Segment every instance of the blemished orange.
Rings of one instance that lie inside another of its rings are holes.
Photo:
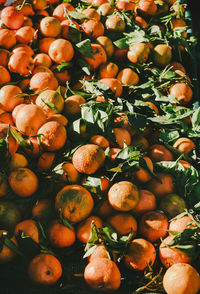
[[[96,225],[97,228],[101,228],[103,225],[103,223],[101,219],[97,216],[91,215],[91,216],[82,221],[76,228],[76,233],[77,239],[81,242],[86,244],[89,240],[90,239],[91,229],[92,223]]]
[[[23,232],[25,236],[27,236],[31,238],[34,242],[39,243],[39,233],[38,229],[37,224],[34,220],[30,219],[27,219],[22,221],[17,224],[14,231],[14,235],[16,236],[21,232]]]
[[[199,274],[195,268],[189,264],[185,263],[177,263],[169,268],[165,273],[163,279],[163,285],[165,290],[167,294],[196,294],[199,292],[200,286],[200,278]]]
[[[121,275],[119,270],[116,264],[111,260],[107,258],[95,258],[87,265],[84,271],[84,278],[89,287],[94,290],[98,290],[101,289],[101,291],[112,291],[116,290],[120,287],[121,281]]]
[[[99,36],[96,40],[97,43],[102,46],[106,53],[108,59],[112,57],[114,53],[115,49],[113,44],[111,40],[111,39],[106,36]]]
[[[38,178],[34,172],[27,168],[20,167],[10,172],[8,180],[11,188],[18,196],[23,197],[28,197],[34,194],[38,188],[39,182]]]
[[[148,211],[142,215],[142,217],[139,222],[139,232],[141,236],[151,242],[155,242],[164,237],[167,235],[167,232],[169,225],[167,217],[162,213],[158,211]]]
[[[111,216],[107,219],[107,221],[114,229],[120,236],[123,235],[129,234],[132,230],[133,234],[133,238],[136,234],[137,230],[137,222],[134,216],[129,213],[125,212],[126,213],[122,212],[123,213],[118,213]]]
[[[56,197],[55,204],[56,210],[60,213],[67,219],[75,223],[79,222],[83,220],[89,216],[92,210],[94,205],[94,201],[90,192],[83,187],[79,185],[67,185],[58,192]]]
[[[56,121],[49,121],[41,126],[38,131],[38,135],[41,135],[41,146],[47,151],[56,151],[60,149],[65,145],[67,138],[67,132],[65,127],[61,124]]]
[[[93,54],[93,58],[89,57],[87,57],[83,56],[83,57],[90,65],[91,70],[95,70],[96,69],[102,64],[106,62],[107,62],[107,56],[105,51],[103,47],[99,44],[92,43],[91,45]]]
[[[105,24],[106,29],[111,32],[124,32],[126,27],[126,24],[124,20],[120,16],[116,14],[111,14],[113,15],[109,15],[106,19]]]
[[[59,222],[59,220],[54,220],[49,223],[47,231],[48,240],[49,240],[51,246],[55,248],[64,248],[73,245],[76,239],[76,235],[74,230],[66,226]]]
[[[48,254],[39,254],[34,257],[30,262],[28,268],[28,273],[29,277],[33,283],[38,285],[49,286],[53,285],[59,280],[62,275],[62,267],[60,262],[54,255]]]
[[[61,39],[57,39],[50,44],[48,53],[53,62],[60,64],[62,62],[67,62],[71,61],[74,56],[74,50],[72,45],[70,42],[70,41],[63,39],[59,38]]]
[[[132,209],[133,214],[137,216],[141,216],[143,214],[148,211],[155,210],[156,208],[156,199],[155,195],[151,192],[147,190],[141,189],[139,189],[139,195],[140,195],[138,204]]]
[[[180,249],[176,248],[176,245],[170,246],[168,246],[173,240],[175,236],[169,235],[171,236],[168,236],[164,239],[162,241],[159,247],[159,256],[162,264],[167,268],[171,267],[173,264],[182,263],[191,263],[192,261],[192,257],[187,255],[188,254]]]
[[[111,205],[115,210],[124,211],[129,211],[133,209],[137,204],[139,200],[139,192],[137,187],[134,183],[127,181],[121,181],[112,185],[108,192],[108,198],[109,202]]]
[[[34,218],[35,219],[43,221],[45,220],[49,220],[55,212],[54,209],[54,204],[52,200],[48,198],[43,198],[45,199],[38,200],[34,205],[32,209],[32,215]]]
[[[124,263],[127,268],[134,270],[141,271],[145,270],[148,266],[153,266],[154,263],[156,258],[156,250],[152,243],[146,240],[147,239],[145,239],[139,238],[132,240],[130,244],[127,252],[124,257]]]
[[[54,38],[61,34],[61,26],[60,22],[57,18],[50,16],[48,16],[43,18],[42,19],[40,22],[40,31],[42,35],[46,37],[50,37]]]
[[[94,144],[85,144],[87,145],[83,145],[77,149],[74,153],[72,157],[72,162],[74,166],[80,173],[91,174],[95,173],[103,164],[105,159],[105,153],[103,149],[99,146]]]
[[[150,173],[149,174],[148,170],[142,167],[141,166],[137,172],[136,170],[134,177],[135,175],[136,180],[142,183],[145,183],[149,181],[152,177]],[[149,157],[145,156],[144,155],[143,159],[146,163],[146,164],[151,171],[153,172],[153,163]]]
[[[45,112],[45,114],[61,113],[64,107],[64,100],[63,98],[57,91],[53,90],[45,90],[37,96],[35,103]],[[48,106],[49,104],[53,106],[52,107]]]
[[[0,107],[4,110],[10,112],[12,112],[16,106],[24,102],[24,98],[22,97],[16,97],[17,95],[22,94],[22,91],[18,86],[14,85],[6,85],[0,88]]]

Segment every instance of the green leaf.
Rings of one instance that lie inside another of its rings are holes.
[[[101,177],[99,176],[100,177],[94,176],[87,176],[85,181],[82,185],[85,187],[87,187],[85,188],[91,191],[89,192],[97,193],[97,191],[101,191]]]
[[[85,60],[80,58],[80,59],[77,60],[78,63],[84,73],[86,73],[86,75],[90,75],[90,64],[86,61]]]
[[[6,237],[5,236],[4,243],[5,245],[17,254],[21,256],[23,256],[23,254],[18,248],[14,242],[10,239]]]
[[[69,28],[69,32],[68,30],[70,37],[71,41],[75,43],[76,43],[80,42],[82,37],[81,35],[81,31],[77,29],[76,25],[71,22]]]
[[[42,99],[41,99],[44,104],[50,109],[56,112],[56,113],[60,113],[58,109],[55,104],[54,104],[51,102],[47,102]]]
[[[21,147],[26,147],[24,148],[32,149],[32,145],[24,140],[21,136],[21,135],[16,132],[11,126],[10,128],[10,132],[14,138]]]
[[[54,72],[59,72],[59,73],[64,71],[65,70],[73,67],[73,63],[71,62],[61,62],[61,64],[60,64],[55,68]]]
[[[147,121],[147,117],[145,115],[137,113],[127,113],[127,117],[130,124],[134,129],[140,132],[143,132],[145,127],[146,127]]]
[[[91,19],[84,14],[80,12],[76,11],[72,11],[68,10],[67,12],[69,16],[70,14],[71,18],[79,20],[87,19]]]
[[[85,39],[87,40],[84,40],[76,44],[76,46],[79,52],[84,56],[90,58],[94,58],[93,55],[93,53],[91,45],[91,40],[89,39]]]

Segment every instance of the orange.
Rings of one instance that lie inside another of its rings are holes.
[[[78,171],[77,171],[72,163],[68,162],[66,164],[65,162],[62,166],[63,173],[61,177],[62,180],[69,184],[74,184],[78,183],[80,179],[80,175]]]
[[[15,97],[19,94],[22,94],[22,92],[20,88],[18,86],[14,85],[6,85],[0,88],[0,107],[4,110],[10,112],[18,105],[24,102],[24,98],[22,97]]]
[[[67,185],[57,193],[55,204],[56,210],[60,213],[67,219],[75,223],[79,222],[83,220],[89,216],[92,210],[94,205],[94,201],[89,191],[88,191],[83,187],[79,185]]]
[[[28,138],[24,140],[29,144],[30,144],[31,148],[24,148],[25,153],[32,159],[34,159],[38,158],[42,151],[42,149],[40,145],[39,140],[37,137],[28,137]]]
[[[28,76],[33,73],[32,72],[33,68],[34,68],[32,56],[31,58],[27,53],[23,52],[17,52],[12,55],[11,56],[8,63],[8,68],[10,72],[15,72],[22,75],[27,76]]]
[[[122,115],[118,116],[115,117],[113,123],[114,121],[114,125],[117,127],[119,127],[125,129],[129,132],[131,136],[135,135],[136,131],[134,129],[130,124],[127,116],[124,112]]]
[[[146,240],[141,238],[137,238],[137,239],[132,240],[127,251],[127,252],[124,257],[124,264],[130,269],[134,270],[141,271],[145,270],[148,266],[153,266],[156,256],[156,252],[155,248],[150,242]]]
[[[115,211],[111,205],[110,204],[108,200],[107,199],[103,201],[98,206],[97,214],[100,218],[105,219],[112,215]]]
[[[50,44],[57,39],[51,37],[47,37],[45,38],[40,39],[38,43],[38,47],[40,51],[40,52],[44,53],[48,53]]]
[[[182,263],[191,263],[192,261],[192,257],[190,257],[183,251],[177,248],[176,249],[176,245],[171,246],[167,246],[173,241],[174,237],[174,236],[171,235],[162,240],[162,242],[159,247],[159,256],[162,264],[167,268],[171,267],[173,264]]]
[[[104,79],[100,79],[100,82],[108,86],[114,94],[115,98],[120,97],[122,93],[123,90],[121,82],[115,78],[102,78]]]
[[[196,294],[199,292],[200,286],[200,278],[199,274],[195,268],[190,265],[186,263],[177,263],[169,268],[165,273],[163,279],[163,285],[165,290],[167,294]]]
[[[48,114],[61,113],[64,107],[64,100],[62,96],[57,92],[54,90],[46,90],[41,93],[40,93],[36,99],[35,103],[43,110],[45,114],[50,115]],[[53,107],[48,106],[48,104],[52,105]]]
[[[157,44],[153,49],[153,60],[156,66],[161,67],[163,67],[162,68],[166,66],[171,62],[172,56],[172,49],[169,45],[165,44]]]
[[[100,76],[101,79],[106,78],[115,78],[119,70],[118,66],[116,66],[118,65],[112,62],[107,62],[109,63],[105,63],[101,65],[99,70]]]
[[[169,194],[174,192],[174,179],[172,175],[171,174],[159,173],[158,172],[157,177],[160,179],[161,183],[156,179],[154,178],[149,181],[147,188],[153,193],[154,193],[157,198],[160,199],[166,194]]]
[[[151,192],[147,190],[140,189],[139,191],[139,195],[140,195],[138,204],[132,209],[133,214],[137,216],[139,216],[143,214],[148,211],[155,210],[156,208],[156,199],[155,195]]]
[[[39,243],[39,232],[37,227],[37,223],[33,220],[31,219],[27,219],[18,223],[15,228],[14,233],[16,237],[20,232],[23,232],[25,236],[27,236],[31,238],[34,242]]]
[[[10,170],[13,170],[20,167],[26,167],[28,166],[28,162],[26,158],[23,154],[17,153],[15,153],[11,158],[10,163],[9,161],[9,166]]]
[[[67,13],[68,9],[70,11],[74,11],[75,9],[71,4],[67,3],[63,3],[58,5],[57,5],[53,12],[53,17],[56,17],[60,22],[66,19],[65,10]]]
[[[114,53],[115,49],[114,50],[114,46],[111,40],[112,39],[110,39],[106,36],[99,36],[96,40],[97,43],[102,46],[106,53],[108,59],[112,57]]]
[[[9,131],[8,142],[8,147],[9,155],[13,156],[16,152],[19,146],[19,145],[12,135],[11,135]],[[3,139],[5,139],[7,135],[8,131],[8,129],[9,125],[4,123],[0,123],[0,140]]]
[[[80,26],[79,25],[76,21],[67,19],[66,19],[62,21],[61,24],[61,34],[64,39],[68,39],[70,40],[71,38],[70,27],[72,24],[75,25],[77,30],[80,30]]]
[[[175,220],[170,221],[169,226],[169,231],[181,232],[181,234],[184,230],[188,228],[195,227],[196,225],[193,220],[192,220],[190,216],[186,215],[184,216],[183,216],[179,218],[173,219]]]
[[[146,169],[142,167],[141,166],[137,172],[136,170],[134,177],[135,175],[136,180],[142,183],[146,183],[147,182],[152,178],[150,174],[147,169]],[[151,171],[153,172],[153,164],[150,158],[146,156],[144,156],[143,159],[146,163],[146,164]]]
[[[0,253],[0,264],[4,264],[11,261],[12,260],[13,260],[16,255],[17,254],[4,243],[2,246]],[[1,242],[1,237],[6,236],[8,232],[4,230],[0,230],[0,244]],[[15,237],[10,238],[11,241],[17,246],[17,242]]]
[[[1,29],[0,32],[0,46],[4,48],[4,49],[8,49],[13,47],[16,43],[16,41],[15,32],[11,30],[7,29]]]
[[[31,57],[35,54],[32,48],[26,44],[16,44],[12,49],[12,53],[22,52],[27,54]]]
[[[141,151],[146,151],[148,149],[149,145],[149,144],[148,140],[144,137],[136,133],[133,137],[132,141],[132,145],[134,146],[138,146],[139,147]]]
[[[18,111],[16,118],[16,126],[19,131],[24,134],[28,136],[32,136],[37,134],[37,132],[42,125],[45,124],[46,120],[46,118],[45,114],[42,109],[38,106],[33,104],[27,104]]]
[[[171,151],[167,149],[164,145],[156,144],[154,145],[152,145],[149,149],[149,156],[154,162],[165,161],[173,161],[173,155]]]
[[[115,2],[115,5],[117,9],[121,11],[122,10],[126,10],[135,11],[136,5],[135,3],[128,1],[118,0],[120,1]]]
[[[19,206],[12,202],[7,200],[1,200],[0,205],[0,224],[1,228],[8,230],[13,230],[13,229],[16,225],[21,220],[22,216],[20,211]]]
[[[61,30],[61,26],[60,22],[57,18],[49,16],[42,18],[41,22],[40,23],[40,31],[43,36],[47,37],[51,37],[53,38],[58,37],[59,34],[60,36]]]
[[[148,24],[141,16],[137,15],[135,17],[135,23],[139,26],[144,29],[147,29],[148,28]]]
[[[163,211],[168,217],[169,219],[173,218],[183,212],[186,208],[186,203],[183,197],[180,196],[176,194],[169,194],[163,196],[159,203],[159,209]]]
[[[95,144],[99,146],[104,149],[108,148],[110,145],[109,141],[103,136],[101,135],[95,135],[90,138],[90,143]]]
[[[170,95],[174,95],[178,101],[179,102],[182,104],[188,104],[191,100],[193,96],[193,92],[191,88],[188,84],[184,83],[177,83],[173,85],[169,88],[169,93]]]
[[[148,211],[142,215],[142,217],[139,223],[139,231],[140,235],[146,239],[151,242],[155,242],[159,240],[161,238],[165,237],[167,233],[168,227],[169,226],[167,217],[162,213],[157,211]]]
[[[66,127],[68,124],[68,119],[66,118],[67,117],[61,114],[49,114],[47,118],[47,122],[52,121],[56,121]]]
[[[69,70],[65,69],[60,72],[58,72],[56,68],[57,68],[57,64],[56,64],[52,66],[51,69],[53,71],[54,75],[55,76],[59,83],[59,85],[64,85],[62,86],[66,85],[66,82],[71,80],[71,74]],[[65,89],[63,92],[64,92],[63,97],[66,91]],[[61,88],[61,92],[62,94],[62,89]]]
[[[131,69],[129,68],[125,68],[123,69],[118,73],[117,78],[122,84],[127,86],[136,85],[139,83],[139,77],[137,73]]]
[[[62,274],[62,267],[60,262],[54,255],[46,254],[39,254],[34,257],[30,262],[28,268],[28,273],[29,277],[34,284],[48,286],[54,285],[60,278]]]
[[[42,10],[46,8],[47,8],[47,1],[45,0],[33,0],[32,3],[34,10]]]
[[[64,126],[56,121],[49,121],[41,126],[38,131],[38,135],[41,135],[41,146],[47,151],[56,151],[60,149],[65,145],[67,138],[67,132]]]
[[[125,22],[119,15],[113,14],[109,16],[108,16],[105,22],[105,26],[108,31],[115,32],[124,32],[126,27],[126,23]]]
[[[4,49],[1,48],[0,51],[0,65],[4,67],[7,67],[9,59],[9,58],[11,54],[8,50]]]
[[[36,92],[37,91],[46,90],[48,87],[48,90],[56,90],[58,87],[58,83],[55,77],[51,73],[45,72],[39,72],[35,74],[31,77],[30,84],[30,89]]]
[[[119,270],[116,264],[111,260],[107,258],[95,258],[87,265],[84,271],[84,278],[89,287],[94,290],[98,290],[101,289],[101,291],[113,291],[117,290],[120,286],[121,282],[121,275]]]
[[[48,53],[53,62],[60,64],[62,62],[67,62],[71,61],[74,55],[74,50],[72,45],[68,40],[62,39],[57,39],[50,44]]]
[[[3,9],[1,12],[1,19],[2,23],[6,25],[9,29],[15,30],[19,29],[22,25],[24,21],[24,17],[22,13],[21,12],[17,10],[15,6],[8,6],[4,8]]]
[[[97,258],[107,258],[109,259],[110,257],[108,252],[105,246],[106,245],[101,244],[97,244],[94,250],[88,257],[88,261],[91,262],[93,260]]]
[[[176,70],[181,71],[186,74],[186,72],[185,68],[181,63],[174,61],[170,63],[169,66],[170,70],[173,71],[178,71]]]
[[[127,181],[121,181],[112,185],[108,192],[108,198],[109,202],[111,205],[115,210],[124,211],[129,211],[133,209],[137,204],[139,200],[139,192],[137,186],[131,182]]]
[[[158,113],[159,115],[159,111],[156,105],[150,101],[143,101],[150,106],[152,107],[150,108],[154,108],[153,109],[157,115]]]
[[[38,170],[42,171],[46,171],[45,172],[50,170],[52,166],[53,162],[55,158],[55,153],[53,152],[44,152],[38,159],[37,164]]]
[[[104,151],[100,146],[93,144],[85,144],[87,145],[83,145],[77,149],[74,153],[72,157],[72,162],[74,166],[80,173],[91,174],[95,173],[103,164],[105,159],[105,155]]]
[[[98,44],[91,44],[93,55],[93,57],[87,57],[83,56],[83,57],[90,65],[91,70],[97,69],[101,64],[107,62],[107,56],[105,51],[103,47],[104,46],[102,46]]]
[[[52,63],[51,59],[48,54],[43,53],[39,53],[37,54],[36,54],[33,60],[34,66],[45,66],[49,68],[50,67]]]
[[[81,112],[81,105],[86,103],[86,101],[82,96],[78,95],[73,95],[71,96],[70,96],[65,99],[64,108],[64,113],[67,117],[71,118],[75,117],[80,116]]]
[[[48,226],[48,238],[51,246],[55,248],[61,248],[68,247],[74,244],[74,243],[76,239],[76,235],[74,231],[75,230],[70,229],[64,225],[60,223],[59,224],[59,220],[52,220]]]
[[[98,21],[100,21],[101,17],[97,10],[94,8],[87,8],[83,10],[82,13],[87,17],[90,19],[94,19]]]
[[[54,212],[54,208],[52,200],[48,198],[45,198],[40,200],[35,203],[32,209],[32,213],[33,217],[39,220],[43,221],[48,219],[52,216]]]
[[[6,176],[1,173],[0,174],[0,197],[6,196],[7,192],[7,188],[8,188]]]
[[[114,12],[114,8],[113,5],[112,5],[109,3],[104,3],[102,4],[98,7],[97,12],[98,12],[100,16],[106,16],[112,14]]]
[[[26,44],[32,43],[36,38],[37,40],[37,33],[35,29],[33,27],[29,26],[24,26],[19,29],[18,29],[16,33],[16,37],[17,43]]]
[[[131,145],[131,136],[128,130],[123,128],[113,128],[115,139],[120,148],[123,148],[124,146],[125,143],[127,146]]]
[[[150,49],[147,43],[135,43],[130,45],[129,50],[127,54],[127,59],[133,63],[137,63],[141,64],[145,63],[148,59],[150,53]]]
[[[139,11],[142,15],[147,16],[154,16],[156,14],[157,10],[157,5],[156,5],[154,0],[140,0],[137,6],[137,11]]]
[[[16,123],[16,118],[19,111],[20,110],[25,106],[28,104],[22,103],[21,103],[16,106],[14,108],[12,112],[12,118],[14,123]]]
[[[114,161],[117,156],[117,154],[122,150],[119,148],[110,148],[110,157],[111,161]]]
[[[95,19],[88,19],[90,20],[85,20],[82,24],[81,26],[86,35],[90,36],[88,37],[93,37],[95,38],[103,35],[104,33],[104,28],[103,24],[99,21],[98,21]]]
[[[111,216],[107,219],[107,221],[114,229],[117,233],[118,234],[122,236],[123,235],[129,234],[132,230],[133,232],[133,236],[135,236],[137,231],[137,223],[136,219],[130,214],[121,212],[123,213],[118,213]]]
[[[34,194],[38,188],[39,183],[38,178],[34,172],[27,168],[20,167],[10,172],[8,180],[11,188],[18,196],[23,197],[28,197]]]
[[[187,155],[188,154],[195,148],[195,144],[194,143],[191,139],[183,137],[182,137],[178,139],[177,139],[173,145],[173,147],[177,149],[181,152]]]
[[[81,222],[76,228],[76,235],[78,240],[83,243],[87,243],[88,242],[90,238],[91,230],[92,223],[96,225],[97,228],[101,228],[103,225],[103,223],[101,219],[97,216],[92,215]]]
[[[57,78],[56,80],[55,76],[51,70],[51,68],[50,70],[47,66],[43,65],[35,65],[37,66],[33,69],[32,76],[36,74],[36,73],[45,72],[50,74],[52,78],[52,81],[49,77],[50,81],[50,84],[49,81],[47,81],[47,86],[48,84],[48,82],[51,86],[52,83],[53,87],[55,87],[54,83],[56,83],[56,81],[57,81],[57,85],[58,87],[58,83]],[[47,87],[43,89],[47,90],[45,89],[50,87],[49,86],[48,85]],[[41,79],[41,85],[43,82]],[[44,76],[42,76],[42,78],[43,80]],[[36,81],[33,83],[37,82],[37,78]],[[44,83],[46,83],[45,80]],[[38,87],[38,85],[35,86]],[[44,60],[43,58],[43,60],[42,63]],[[30,84],[30,79],[29,82]],[[41,62],[41,59],[40,60]]]
[[[9,71],[3,66],[0,65],[0,86],[1,86],[9,82],[10,82],[11,78]]]

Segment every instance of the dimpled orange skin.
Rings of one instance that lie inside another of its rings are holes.
[[[134,208],[137,204],[139,200],[139,192],[137,186],[131,182],[127,181],[123,181],[116,183],[109,189],[108,194],[108,198],[109,202],[114,209],[121,211],[129,211]]]
[[[105,155],[104,151],[100,146],[93,144],[87,144],[78,148],[73,155],[72,160],[72,162],[74,166],[80,173],[91,174],[95,173],[103,164],[105,159]]]
[[[94,201],[89,191],[88,191],[83,187],[79,185],[68,185],[59,191],[56,197],[55,206],[56,210],[61,213],[67,219],[75,223],[81,221],[89,216],[92,210],[94,205]]]

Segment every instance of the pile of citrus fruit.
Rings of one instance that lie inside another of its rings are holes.
[[[91,291],[115,291],[119,293],[141,293],[196,294],[200,288],[199,266],[200,256],[200,222],[199,218],[200,202],[200,153],[199,149],[200,127],[200,109],[195,92],[192,68],[195,62],[194,51],[196,39],[189,30],[190,24],[185,16],[187,9],[186,5],[174,0],[82,0],[78,1],[42,0],[18,0],[10,5],[1,0],[0,25],[0,270],[15,264],[23,266],[22,280],[28,278],[29,284],[39,290],[48,287],[62,291],[67,289],[73,293],[92,293]]]

